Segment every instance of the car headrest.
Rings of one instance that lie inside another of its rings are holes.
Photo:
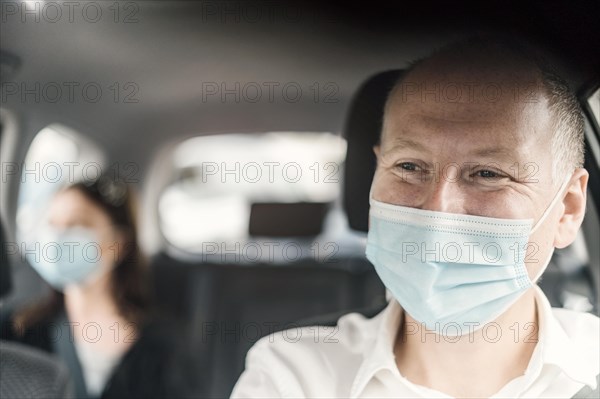
[[[344,210],[348,218],[349,225],[352,229],[365,232],[368,230],[369,192],[376,166],[376,158],[372,147],[377,143],[382,126],[384,106],[389,93],[402,74],[402,70],[392,70],[376,74],[369,78],[358,90],[351,103],[344,130],[344,135],[347,141],[347,152],[344,173]]]
[[[0,220],[0,298],[2,298],[10,292],[11,288],[11,279],[10,266],[7,251],[7,241],[3,226]]]
[[[251,207],[249,227],[249,234],[252,236],[287,237],[315,236],[322,232],[323,224],[328,207],[328,203],[315,203],[301,202],[299,203],[253,203]]]

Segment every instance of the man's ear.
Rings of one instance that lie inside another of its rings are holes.
[[[577,168],[573,173],[562,202],[565,207],[559,221],[558,228],[555,234],[554,241],[555,248],[563,248],[569,245],[574,241],[582,223],[586,211],[587,189],[589,174],[584,168]]]

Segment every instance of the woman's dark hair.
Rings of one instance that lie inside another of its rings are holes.
[[[144,322],[148,307],[149,298],[148,287],[148,268],[147,261],[139,249],[136,225],[136,211],[134,194],[129,186],[124,182],[104,175],[93,181],[80,182],[64,188],[61,192],[76,190],[98,207],[108,216],[115,227],[122,230],[125,234],[125,245],[120,249],[118,261],[111,271],[110,284],[111,294],[119,312],[128,322],[137,323]],[[22,334],[29,328],[40,322],[52,319],[64,306],[64,297],[63,293],[53,289],[49,296],[19,311],[13,319],[13,326],[18,334]]]

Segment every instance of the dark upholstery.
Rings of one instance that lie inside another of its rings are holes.
[[[0,287],[0,298],[4,297],[10,292],[12,284],[11,283],[11,277],[10,266],[8,258],[7,249],[7,240],[4,231],[0,221]]]
[[[257,266],[201,264],[177,261],[162,254],[155,259],[152,267],[156,288],[157,301],[163,313],[191,329],[195,347],[191,351],[204,354],[199,360],[198,369],[204,364],[209,364],[210,378],[202,378],[211,382],[211,386],[202,388],[213,397],[227,397],[244,368],[245,354],[259,338],[270,333],[300,325],[300,321],[331,313],[342,314],[358,308],[383,306],[385,299],[384,288],[374,270],[366,260],[360,259],[341,260],[336,264],[319,264],[313,261],[299,262],[287,265],[261,265]]]
[[[66,367],[40,350],[16,343],[0,341],[0,398],[30,398],[34,399],[41,398],[55,399],[72,397],[73,388],[69,381],[69,377]]]
[[[73,390],[66,367],[53,358],[41,351],[27,346],[12,342],[0,341],[0,398],[48,398],[56,399],[73,397]],[[0,257],[0,300],[9,292],[11,287],[10,266],[6,252],[7,244],[2,225],[0,220],[0,246],[1,250]]]
[[[344,192],[343,203],[350,227],[355,230],[366,232],[368,227],[368,213],[369,209],[368,196],[376,165],[376,158],[373,151],[373,147],[378,141],[382,125],[384,105],[388,94],[401,75],[401,70],[393,70],[376,74],[368,79],[358,90],[350,106],[343,133],[347,141],[347,152],[344,173]]]

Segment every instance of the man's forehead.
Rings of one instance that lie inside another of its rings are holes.
[[[505,76],[501,79],[493,80],[488,79],[491,75],[481,74],[472,77],[447,75],[443,78],[422,74],[415,77],[403,80],[390,95],[384,117],[384,136],[404,128],[424,129],[430,131],[442,131],[446,130],[450,133],[460,129],[477,130],[483,133],[511,135],[513,139],[541,134],[549,130],[550,115],[547,98],[539,87],[538,82],[532,81],[528,86],[525,81],[511,81],[509,76]]]
[[[517,104],[505,101],[492,104],[461,104],[443,103],[431,100],[419,101],[415,100],[405,104],[392,104],[386,111],[384,118],[384,131],[392,132],[407,128],[431,131],[446,131],[451,132],[462,129],[484,131],[494,134],[502,132],[529,136],[533,134],[549,130],[550,114],[545,100],[539,103],[526,104]]]

